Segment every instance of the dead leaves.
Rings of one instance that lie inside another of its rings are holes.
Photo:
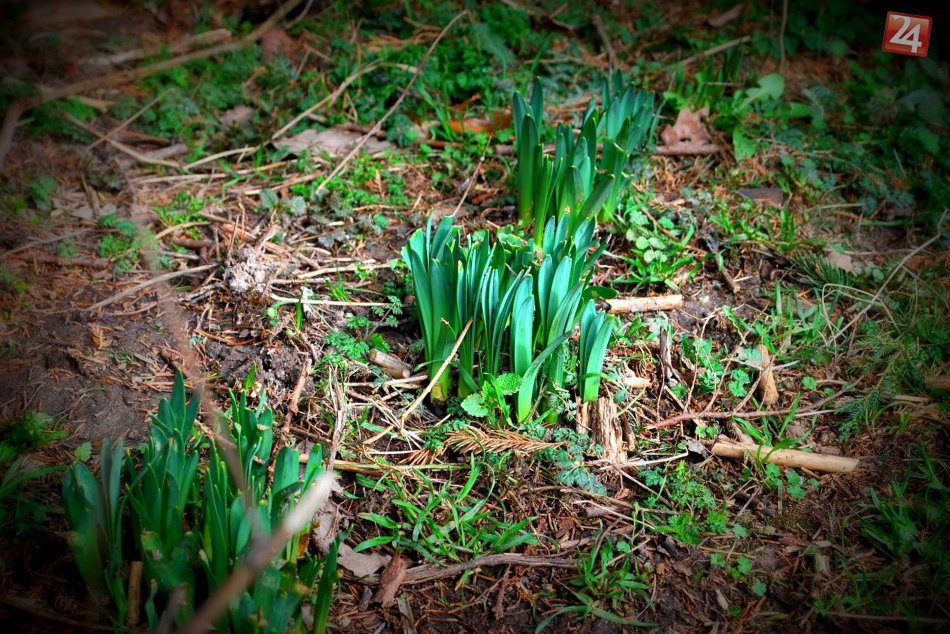
[[[391,556],[374,553],[369,553],[357,552],[345,543],[341,543],[339,547],[337,561],[338,565],[349,571],[357,578],[362,578],[374,573],[379,569],[391,563]]]

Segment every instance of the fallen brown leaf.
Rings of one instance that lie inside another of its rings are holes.
[[[352,573],[357,577],[365,577],[375,572],[384,566],[391,563],[391,557],[387,555],[383,555],[376,553],[358,553],[345,543],[341,543],[339,547],[337,561],[339,565]]]

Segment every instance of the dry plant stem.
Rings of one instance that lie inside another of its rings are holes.
[[[809,469],[816,472],[846,474],[852,473],[860,463],[858,459],[834,455],[825,455],[795,450],[775,449],[769,446],[752,443],[739,443],[721,440],[714,444],[711,451],[715,456],[737,459],[742,459],[747,457],[760,459],[767,463],[774,464],[784,467]]]
[[[400,422],[405,422],[408,417],[429,393],[455,357],[461,344],[472,325],[473,321],[470,319],[463,329],[450,354],[444,361],[423,392],[413,401],[400,418]]]
[[[133,49],[103,56],[80,60],[81,65],[103,66],[121,64],[165,53],[170,54],[178,54],[197,48],[218,44],[230,38],[230,32],[225,29],[218,29],[198,34],[185,36],[174,42]]]
[[[141,596],[141,578],[143,570],[143,561],[134,561],[130,563],[128,586],[128,609],[126,621],[127,626],[132,627],[138,624],[140,618]]]
[[[232,600],[241,594],[267,566],[292,537],[303,529],[312,519],[315,512],[329,497],[334,479],[331,471],[327,471],[304,493],[297,504],[286,516],[281,524],[260,547],[255,548],[242,565],[234,570],[229,578],[201,607],[189,623],[180,630],[181,634],[206,634],[213,624],[228,607]]]
[[[39,246],[53,243],[83,235],[91,231],[91,229],[82,229],[73,232],[49,238],[31,241],[18,247],[13,248],[1,254],[0,255],[0,260],[4,259],[17,253]]]
[[[159,165],[179,170],[182,166],[178,163],[150,157],[125,144],[110,138],[89,126],[67,113],[63,116],[69,122],[83,130],[97,137],[100,141],[104,141],[140,163],[147,164]]]
[[[760,410],[748,412],[733,411],[729,412],[713,412],[709,411],[686,413],[669,418],[647,426],[644,430],[653,430],[668,427],[689,420],[743,418],[749,419],[787,415],[791,413],[792,409],[783,409],[779,410],[765,411]],[[821,408],[826,404],[835,400],[853,387],[849,385],[843,389],[817,403],[813,408],[806,410],[800,410],[796,413],[796,417],[815,415],[822,412]]]
[[[683,66],[685,66],[697,61],[724,51],[752,40],[752,36],[743,36],[716,46],[705,51],[687,58],[678,63]]]
[[[446,566],[435,564],[425,564],[406,570],[402,585],[423,583],[455,576],[469,569],[485,567],[500,566],[549,567],[571,569],[576,568],[577,562],[572,559],[536,556],[513,553],[503,553],[483,556],[470,561]],[[353,581],[367,585],[379,585],[380,575],[370,575]]]
[[[150,76],[179,66],[186,63],[239,49],[259,39],[299,4],[303,0],[288,0],[267,20],[246,36],[237,40],[220,44],[145,66],[117,72],[56,87],[37,86],[39,93],[31,97],[15,101],[8,107],[0,133],[0,169],[2,169],[5,159],[11,148],[18,120],[23,113],[30,109],[58,99],[75,95],[92,90],[117,86],[137,81]]]
[[[170,88],[157,95],[144,106],[131,116],[119,124],[104,135],[89,145],[87,149],[91,149],[97,146],[101,143],[127,127],[171,92]]]
[[[381,302],[355,302],[347,301],[327,300],[292,298],[284,297],[276,295],[271,295],[270,298],[275,301],[297,304],[320,306],[349,306],[372,307],[386,307],[392,304]]]
[[[678,143],[670,146],[659,146],[655,148],[654,154],[661,156],[678,156],[701,155],[710,155],[719,153],[721,149],[717,144]]]
[[[174,271],[162,274],[147,280],[84,309],[86,312],[97,310],[102,308],[151,286],[162,283],[180,276],[190,275],[217,267],[218,263],[212,263],[178,271]]]
[[[421,59],[413,75],[394,104],[390,108],[356,144],[314,191],[314,195],[319,195],[331,180],[337,176],[343,169],[359,152],[368,140],[377,134],[386,120],[398,109],[425,67],[428,60],[441,40],[452,26],[468,13],[465,9],[455,16],[441,31]]]
[[[397,379],[405,379],[410,377],[411,373],[411,366],[395,356],[381,351],[374,348],[370,352],[368,356],[369,361],[381,367],[390,376]]]
[[[782,7],[782,15],[780,28],[778,36],[778,40],[780,57],[780,71],[784,72],[786,65],[786,59],[784,39],[788,14],[788,0],[783,0]]]
[[[607,56],[610,67],[614,69],[620,69],[620,64],[615,50],[608,34],[606,28],[600,15],[595,13],[592,18],[592,22],[604,46],[604,49]]]
[[[683,296],[679,294],[666,295],[653,297],[647,297],[615,298],[606,300],[610,313],[617,314],[656,311],[674,310],[683,307]]]

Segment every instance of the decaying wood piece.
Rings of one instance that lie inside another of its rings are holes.
[[[813,453],[795,450],[774,449],[768,446],[751,443],[738,443],[726,440],[719,440],[712,446],[712,453],[717,456],[726,458],[741,459],[747,457],[759,458],[768,463],[790,468],[804,468],[815,472],[848,474],[853,472],[860,463],[858,459],[840,456]]]
[[[589,433],[592,442],[604,447],[604,459],[609,462],[624,462],[627,458],[627,444],[625,440],[623,428],[619,419],[616,405],[610,397],[601,397],[595,402],[582,404],[577,429],[578,433]],[[587,428],[581,431],[581,425]]]
[[[760,374],[758,386],[762,404],[770,407],[779,401],[779,394],[772,370],[773,362],[772,356],[766,347],[762,344],[758,344],[756,348],[760,356]]]
[[[370,362],[379,366],[389,375],[394,378],[403,379],[410,377],[412,369],[411,366],[395,356],[381,351],[377,349],[372,349],[367,357]]]
[[[681,308],[683,305],[683,296],[680,294],[673,294],[650,297],[633,297],[623,298],[619,297],[606,300],[609,312],[614,314],[623,313],[629,313],[670,310]]]

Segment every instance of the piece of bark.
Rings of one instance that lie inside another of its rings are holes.
[[[755,347],[760,356],[760,375],[758,387],[762,404],[766,406],[773,406],[779,399],[779,394],[772,370],[773,360],[769,351],[762,343]]]
[[[774,449],[768,446],[751,443],[738,443],[726,440],[719,440],[712,446],[712,453],[717,456],[726,458],[741,459],[747,457],[757,457],[768,463],[790,468],[804,468],[816,472],[846,474],[851,473],[858,467],[860,460],[847,457],[826,455],[794,450]]]
[[[379,589],[375,595],[374,600],[379,602],[383,608],[391,607],[394,604],[396,595],[405,578],[407,566],[406,560],[397,553],[390,562],[382,574],[379,581]]]
[[[411,366],[393,355],[381,351],[377,349],[371,349],[368,358],[369,361],[379,366],[388,374],[394,378],[403,379],[410,377],[412,368]]]
[[[680,294],[672,294],[652,297],[632,297],[626,298],[618,297],[606,300],[609,312],[614,314],[623,313],[629,313],[671,310],[683,307],[683,296]]]
[[[623,430],[618,417],[616,405],[610,397],[601,397],[595,402],[581,404],[586,413],[586,417],[590,432],[592,442],[603,447],[604,451],[604,457],[608,462],[619,463],[627,460],[627,447],[624,441]]]

